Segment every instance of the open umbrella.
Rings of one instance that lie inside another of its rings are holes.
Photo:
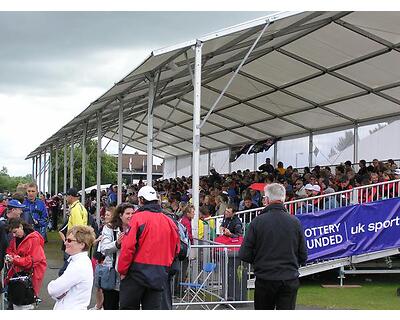
[[[267,184],[265,183],[254,183],[250,185],[249,188],[255,190],[260,191],[264,191],[264,189]]]

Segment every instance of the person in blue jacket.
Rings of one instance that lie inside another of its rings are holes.
[[[22,217],[28,224],[33,224],[34,230],[39,232],[46,240],[47,236],[48,214],[45,203],[41,200],[37,198],[38,192],[38,188],[36,183],[30,183],[27,187],[27,197],[23,203],[26,207],[23,212]]]

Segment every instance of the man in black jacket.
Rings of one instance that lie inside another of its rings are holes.
[[[264,203],[266,207],[261,214],[252,221],[246,234],[239,253],[241,260],[253,264],[256,278],[255,287],[254,306],[256,310],[273,309],[282,309],[286,310],[295,309],[296,300],[299,283],[299,265],[304,264],[307,259],[307,251],[303,231],[299,220],[288,213],[283,204],[286,195],[285,188],[279,184],[274,183],[267,186],[265,190]]]

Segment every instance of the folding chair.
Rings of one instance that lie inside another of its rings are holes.
[[[193,282],[180,282],[180,285],[185,288],[185,292],[180,302],[184,302],[186,298],[191,299],[185,310],[189,308],[190,304],[196,300],[198,302],[206,302],[202,299],[200,294],[208,294],[213,296],[217,296],[209,290],[207,290],[207,282],[216,268],[216,263],[206,263],[201,271]],[[202,282],[199,281],[206,273],[206,276]],[[205,306],[201,305],[203,309],[209,309],[206,304]]]

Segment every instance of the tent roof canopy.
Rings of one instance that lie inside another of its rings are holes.
[[[400,32],[400,12],[281,12],[222,30],[176,46],[153,51],[147,59],[27,156],[34,157],[52,146],[60,147],[65,139],[78,142],[83,133],[83,123],[87,123],[87,138],[97,137],[97,114],[102,118],[102,130],[106,138],[118,140],[118,111],[121,104],[124,111],[124,144],[146,152],[147,118],[149,79],[156,80],[156,103],[154,109],[154,131],[153,154],[161,158],[192,154],[193,81],[194,47],[197,41],[202,41],[202,72],[201,113],[203,118],[208,112],[268,21],[269,25],[254,49],[201,130],[201,151],[213,150],[272,137],[289,137],[338,128],[400,115]]]

